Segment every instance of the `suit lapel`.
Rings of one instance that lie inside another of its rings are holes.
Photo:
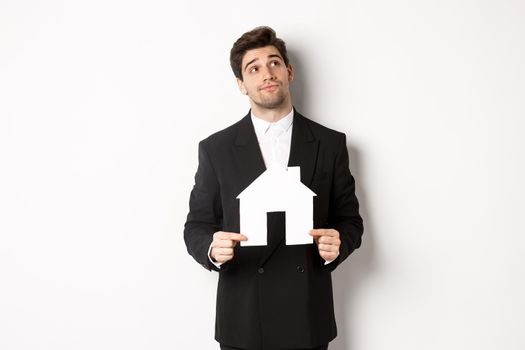
[[[250,112],[239,122],[236,138],[233,147],[233,152],[235,156],[237,164],[237,174],[239,185],[239,193],[235,194],[237,195],[248,186],[260,175],[266,170],[263,158],[251,119]]]
[[[294,117],[291,143],[290,156],[288,166],[300,166],[301,178],[301,182],[310,188],[317,160],[319,141],[314,136],[307,123],[306,118],[297,112],[295,112]]]

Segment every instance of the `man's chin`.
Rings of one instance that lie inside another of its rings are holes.
[[[277,109],[284,106],[286,100],[283,96],[279,98],[264,100],[258,100],[260,101],[253,100],[253,102],[257,105],[262,108],[269,109]]]
[[[265,103],[255,102],[255,104],[262,108],[269,109],[278,109],[284,106],[284,101],[277,103]]]

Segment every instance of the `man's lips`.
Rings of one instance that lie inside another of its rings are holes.
[[[271,91],[275,90],[279,85],[274,84],[272,85],[267,85],[260,88],[260,90]]]

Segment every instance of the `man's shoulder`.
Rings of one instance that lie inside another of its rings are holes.
[[[340,138],[345,137],[345,133],[330,128],[303,115],[298,113],[294,116],[298,119],[296,120],[305,124],[313,134],[315,138],[320,139],[335,139],[339,140]]]
[[[230,144],[234,141],[238,133],[240,128],[246,127],[248,122],[250,122],[247,115],[235,123],[230,125],[223,129],[213,133],[201,141],[201,144],[206,145],[210,147],[215,147],[226,144],[224,143]]]

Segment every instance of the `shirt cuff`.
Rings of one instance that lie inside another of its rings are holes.
[[[210,244],[208,251],[208,257],[210,262],[219,269],[221,268],[222,263],[216,262],[212,260],[210,253],[211,253],[212,245]]]
[[[329,264],[335,260],[336,260],[339,255],[339,251],[337,255],[334,259],[330,260],[327,261],[326,259],[324,264],[325,266]]]

